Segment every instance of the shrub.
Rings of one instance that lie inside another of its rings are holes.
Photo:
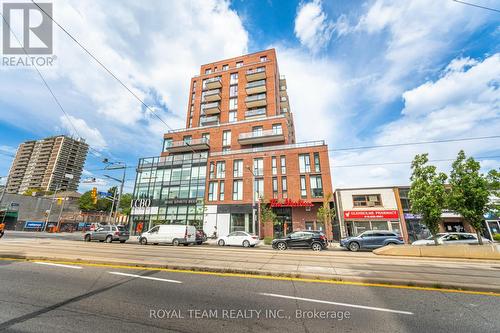
[[[493,234],[493,239],[498,242],[500,242],[500,233],[497,233]]]
[[[271,245],[273,238],[274,237],[272,237],[266,236],[268,237],[264,237],[264,244],[267,245]]]

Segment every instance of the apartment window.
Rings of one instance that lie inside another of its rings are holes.
[[[300,188],[301,198],[306,198],[307,196],[306,181],[306,177],[304,176],[300,176]]]
[[[220,161],[215,165],[217,166],[216,171],[216,178],[221,179],[225,178],[225,161]]]
[[[261,126],[257,126],[252,128],[252,135],[253,137],[257,137],[262,136],[263,132],[263,127]]]
[[[229,122],[236,122],[237,120],[237,112],[235,111],[229,111]]]
[[[210,170],[209,175],[210,179],[211,179],[215,178],[215,165],[212,161],[210,164]]]
[[[231,73],[230,76],[230,85],[237,84],[238,82],[238,73]]]
[[[300,154],[299,157],[299,172],[302,173],[306,173],[311,171],[310,166],[310,155],[308,154]]]
[[[277,173],[277,161],[276,156],[273,156],[272,159],[272,175],[276,175]]]
[[[225,183],[224,181],[221,181],[219,187],[219,201],[224,201]]]
[[[217,66],[214,67],[214,72],[217,72],[218,70]]]
[[[172,147],[173,143],[173,139],[172,138],[168,138],[164,140],[164,151],[166,151],[166,149]]]
[[[222,66],[222,70],[224,71],[228,70],[228,65],[227,64]]]
[[[243,180],[234,180],[233,183],[233,200],[243,200]]]
[[[222,145],[225,146],[230,146],[231,144],[231,131],[229,130],[225,131],[223,131],[223,140]]]
[[[223,153],[229,153],[231,150],[231,148],[229,147],[223,147],[222,150]]]
[[[369,195],[353,195],[353,203],[354,207],[367,207],[382,206],[380,194],[371,194]]]
[[[193,92],[192,95],[191,99],[191,103],[194,103],[195,99],[195,92]]]
[[[193,91],[196,87],[197,81],[193,81]]]
[[[285,177],[281,177],[282,192],[282,196],[283,198],[287,198],[287,178]]]
[[[281,156],[280,158],[281,170],[281,174],[286,174],[286,156]]]
[[[209,142],[210,138],[210,133],[203,133],[202,136],[203,141],[208,142]]]
[[[202,82],[202,89],[205,89],[206,87],[206,83],[208,79],[203,79]]]
[[[263,62],[267,61],[267,56],[261,56],[260,59],[261,62]]]
[[[188,127],[192,127],[193,123],[193,119],[191,116],[189,119],[189,123]]]
[[[236,67],[238,68],[243,66],[243,61],[240,61],[236,62]]]
[[[273,124],[272,127],[273,134],[282,134],[282,125],[280,124]]]
[[[273,177],[272,180],[272,186],[273,194],[273,198],[276,199],[278,198],[278,179],[275,177]]]
[[[229,101],[229,110],[236,110],[238,107],[238,99],[236,98],[230,98]]]
[[[260,178],[256,179],[255,178],[254,187],[254,193],[255,199],[256,201],[264,197],[264,179]]]
[[[229,93],[230,97],[234,97],[237,96],[238,92],[238,85],[231,85],[229,89]]]
[[[205,74],[211,74],[212,70],[211,72],[211,69],[206,69],[205,72]]]
[[[190,144],[192,141],[192,136],[188,135],[190,136],[184,136],[183,138],[183,142],[187,144]]]
[[[315,152],[317,153],[314,153],[314,168],[315,172],[321,172],[320,162],[320,158],[319,153]]]
[[[236,178],[243,177],[243,160],[234,160],[233,163],[233,177]]]
[[[263,158],[255,158],[253,164],[254,162],[254,175],[257,176],[263,176],[264,172]]]
[[[208,200],[209,201],[214,201],[216,200],[218,184],[217,182],[209,182]]]
[[[313,198],[318,198],[323,197],[322,177],[318,175],[319,176],[310,176],[310,180],[311,194]]]

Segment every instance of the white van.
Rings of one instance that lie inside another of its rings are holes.
[[[158,225],[140,235],[139,240],[140,244],[145,245],[149,243],[152,244],[171,244],[175,246],[182,244],[186,246],[190,244],[194,244],[196,241],[196,229],[194,226],[184,225],[178,225],[170,224],[168,225]]]

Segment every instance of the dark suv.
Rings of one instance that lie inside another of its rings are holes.
[[[310,248],[315,251],[320,251],[327,248],[328,245],[327,240],[324,234],[314,232],[306,231],[297,231],[299,232],[294,232],[283,238],[274,239],[272,242],[272,248],[280,250],[285,250],[288,248]]]
[[[104,242],[110,243],[113,241],[120,241],[120,243],[125,243],[129,238],[129,232],[124,226],[120,225],[105,225],[101,226],[94,231],[87,232],[84,236],[84,240],[89,242],[93,240],[99,240],[100,242]]]
[[[388,245],[404,244],[403,238],[401,236],[394,232],[386,230],[374,230],[372,231],[366,231],[355,237],[348,237],[340,241],[340,246],[355,252],[361,249],[374,249]]]

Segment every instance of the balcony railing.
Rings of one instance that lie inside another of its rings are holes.
[[[213,78],[207,79],[205,82],[205,89],[217,89],[222,87],[221,77],[215,77]]]
[[[255,81],[247,83],[246,88],[246,92],[248,95],[266,92],[266,80],[257,80],[259,81]]]
[[[200,118],[200,123],[203,125],[214,124],[218,124],[219,120],[219,117],[217,116],[205,116]]]
[[[170,144],[165,146],[165,151],[172,153],[177,152],[181,152],[197,150],[208,150],[209,148],[209,139],[207,138],[200,138],[198,139],[185,140],[179,141],[175,141]]]
[[[202,113],[205,115],[214,115],[220,113],[220,103],[218,102],[214,102],[210,103],[202,104],[201,109]]]
[[[240,144],[255,144],[273,142],[283,141],[285,138],[283,132],[281,128],[277,129],[274,129],[257,131],[245,133],[241,133],[239,136],[239,140]]]
[[[221,100],[221,94],[220,96],[221,90],[219,89],[215,89],[213,90],[209,90],[203,93],[203,96],[202,101],[205,102],[212,102]]]
[[[251,117],[265,115],[266,113],[266,108],[257,108],[259,109],[255,109],[247,110],[245,113],[245,117]]]
[[[323,146],[325,145],[325,141],[313,141],[311,142],[307,142],[291,144],[263,147],[249,148],[237,150],[233,150],[226,152],[225,151],[213,152],[210,153],[211,156],[219,156],[230,155],[243,154],[265,152],[280,152],[286,149],[292,149],[312,147]]]
[[[267,105],[266,96],[266,94],[258,94],[256,95],[247,96],[245,100],[245,101],[247,108],[261,107]]]
[[[259,67],[259,68],[248,70],[246,73],[246,77],[247,81],[252,81],[261,80],[266,78],[265,67]]]

